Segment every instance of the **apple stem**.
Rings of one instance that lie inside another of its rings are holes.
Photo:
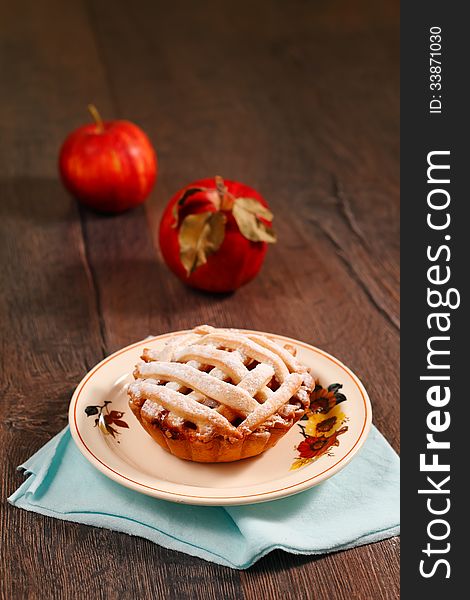
[[[104,131],[104,126],[103,121],[98,110],[95,105],[91,104],[88,104],[88,110],[95,122],[97,129],[99,133],[103,133]]]
[[[232,210],[234,200],[232,195],[228,193],[228,190],[226,186],[222,177],[216,174],[215,178],[216,188],[219,195],[220,203],[220,210]]]

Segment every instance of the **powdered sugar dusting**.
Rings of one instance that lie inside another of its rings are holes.
[[[134,374],[136,381],[129,385],[128,393],[130,397],[139,401],[147,418],[163,418],[174,428],[184,427],[187,421],[197,427],[194,435],[205,441],[216,433],[231,438],[239,438],[257,430],[266,432],[266,428],[290,422],[309,400],[309,394],[315,383],[307,368],[290,352],[276,341],[261,334],[250,334],[234,329],[218,329],[203,324],[184,336],[175,336],[160,350],[145,349],[142,356],[143,362],[137,364]],[[237,428],[232,423],[241,416],[246,418]]]

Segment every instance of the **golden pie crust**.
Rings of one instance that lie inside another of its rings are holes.
[[[315,382],[307,367],[298,361],[292,348],[283,346],[265,335],[202,325],[185,334],[172,337],[162,350],[143,349],[142,362],[137,364],[134,373],[135,381],[129,385],[128,391],[130,407],[142,426],[162,448],[182,459],[199,462],[230,462],[258,455],[274,446],[305,413]]]

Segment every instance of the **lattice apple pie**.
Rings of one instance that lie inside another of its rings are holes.
[[[165,449],[179,458],[200,462],[229,462],[257,455],[272,447],[304,414],[309,405],[309,398],[315,382],[308,369],[296,359],[294,348],[280,344],[264,335],[229,329],[218,329],[205,325],[196,328],[188,334],[176,336],[170,340],[162,350],[144,349],[142,357],[143,361],[136,366],[134,373],[136,381],[130,384],[128,390],[130,407],[146,431]]]

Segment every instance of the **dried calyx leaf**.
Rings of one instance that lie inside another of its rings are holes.
[[[182,222],[178,235],[180,250],[180,258],[188,276],[197,268],[207,262],[207,257],[217,251],[220,247],[224,239],[226,218],[224,214],[220,212],[203,212],[203,213],[187,215]]]
[[[242,235],[249,240],[255,242],[259,242],[276,243],[276,236],[272,228],[267,226],[262,219],[271,222],[273,219],[273,214],[257,200],[253,198],[242,198],[237,199],[232,208],[232,213],[236,221]]]

